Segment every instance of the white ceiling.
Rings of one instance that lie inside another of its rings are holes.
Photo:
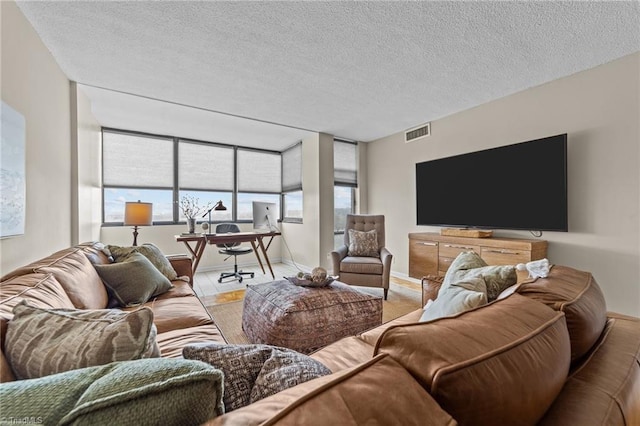
[[[81,87],[93,102],[95,118],[107,126],[280,150],[305,136],[304,130],[324,132],[348,139],[369,141],[640,51],[640,2],[616,2],[242,2],[148,1],[19,2],[19,6],[70,79],[89,87]]]

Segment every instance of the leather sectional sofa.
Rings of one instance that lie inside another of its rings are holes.
[[[380,424],[453,425],[457,424],[640,425],[640,319],[607,312],[603,294],[590,273],[556,265],[547,278],[527,281],[499,300],[456,316],[420,323],[421,309],[357,336],[347,337],[311,355],[332,370],[332,374],[296,386],[211,420],[210,425],[298,424],[313,425]],[[12,309],[22,298],[39,307],[97,309],[107,307],[107,294],[91,263],[109,262],[96,243],[85,243],[59,252],[6,274],[0,280],[0,330],[3,344]],[[145,304],[153,310],[161,357],[180,357],[184,345],[207,341],[225,342],[224,337],[186,281],[172,281],[175,288]],[[170,259],[177,274],[191,277],[191,260],[185,256]],[[436,298],[439,280],[433,277],[425,281],[424,291],[427,298]],[[4,357],[0,353],[0,371],[2,382],[15,379]]]

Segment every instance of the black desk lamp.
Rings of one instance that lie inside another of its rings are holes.
[[[227,209],[223,204],[223,203],[220,199],[216,204],[207,211],[202,217],[208,216],[208,224],[207,235],[211,235],[211,214],[212,210],[221,211],[226,211]]]

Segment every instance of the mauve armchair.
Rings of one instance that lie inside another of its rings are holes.
[[[385,234],[384,215],[363,215],[347,214],[344,238],[344,245],[331,252],[334,275],[339,275],[339,281],[351,285],[373,287],[379,287],[383,289],[385,301],[388,294],[392,255],[385,247]],[[350,256],[349,251],[350,240],[349,229],[365,232],[375,230],[377,235],[378,251],[378,257],[360,256]]]

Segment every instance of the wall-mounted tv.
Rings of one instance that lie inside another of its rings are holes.
[[[417,225],[421,225],[540,231],[568,231],[567,184],[567,133],[549,137],[420,163],[416,163],[416,187]]]

